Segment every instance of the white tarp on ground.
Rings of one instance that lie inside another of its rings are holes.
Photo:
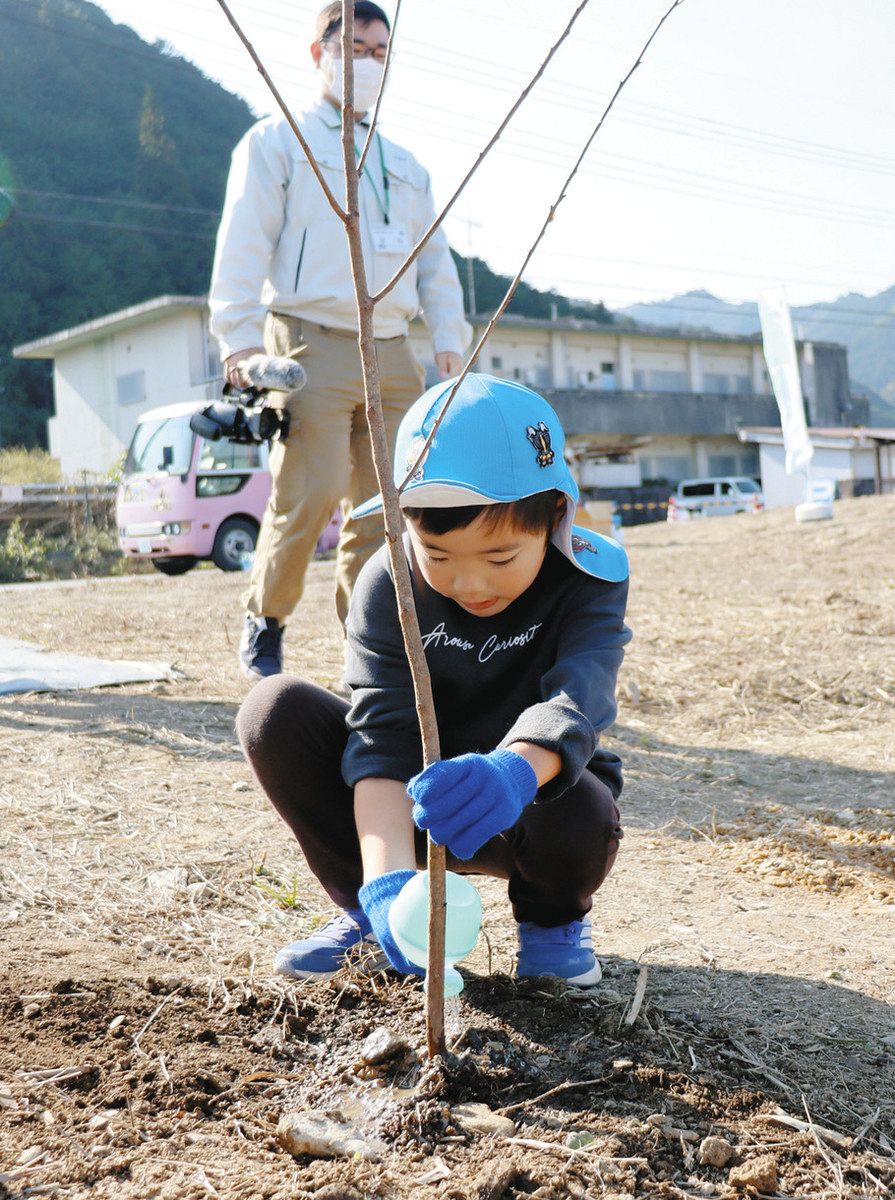
[[[35,643],[0,637],[0,695],[44,691],[74,690],[136,682],[146,682],[176,678],[176,674],[168,664],[125,660],[111,661],[77,655],[46,651]]]

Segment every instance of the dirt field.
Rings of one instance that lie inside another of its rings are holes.
[[[435,1198],[690,1197],[880,1197],[895,1191],[895,498],[841,502],[834,521],[799,528],[789,512],[626,531],[632,566],[632,645],[622,673],[620,718],[606,738],[626,759],[625,843],[592,914],[606,980],[594,993],[513,981],[514,926],[498,884],[485,883],[486,933],[472,959],[446,1063],[424,1065],[421,997],[416,985],[351,971],[323,986],[287,986],[267,973],[273,951],[330,909],[254,785],[234,740],[233,719],[248,685],[235,670],[242,579],[203,569],[179,579],[152,577],[0,590],[0,633],[84,653],[170,661],[181,675],[170,683],[0,700],[0,1195],[172,1200],[403,1197]],[[342,650],[330,596],[331,566],[314,565],[305,602],[287,634],[287,667],[337,687]],[[354,1120],[380,1158],[294,1159],[274,1137],[282,1113],[306,1107]],[[382,1024],[407,1037],[411,1049],[380,1068],[359,1064],[361,1040]],[[480,1101],[515,1122],[510,1135],[469,1133],[456,1109],[463,1101]],[[726,1165],[703,1162],[707,1134],[730,1143]]]

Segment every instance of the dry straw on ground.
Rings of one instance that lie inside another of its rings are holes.
[[[596,995],[512,983],[513,932],[501,886],[485,882],[486,936],[473,958],[451,1069],[429,1077],[413,1058],[381,1081],[356,1075],[356,1046],[373,1027],[388,1023],[422,1046],[420,1003],[413,986],[349,973],[322,989],[287,986],[267,973],[273,949],[328,911],[327,903],[255,786],[236,746],[232,721],[248,685],[235,670],[242,579],[204,569],[178,579],[148,577],[0,592],[0,632],[65,650],[171,661],[182,676],[169,684],[0,700],[3,746],[0,776],[0,912],[5,968],[0,986],[0,1196],[121,1197],[296,1197],[354,1185],[359,1196],[733,1196],[728,1170],[774,1154],[780,1195],[877,1197],[892,1188],[895,1135],[895,874],[892,827],[895,786],[895,499],[842,502],[834,522],[798,528],[788,513],[629,530],[633,642],[623,671],[619,720],[606,737],[628,764],[622,807],[627,833],[617,868],[595,901],[594,924],[607,979]],[[393,1149],[379,1165],[293,1161],[272,1139],[279,1113],[291,1106],[342,1106],[359,1094],[368,1129]],[[287,638],[287,667],[337,687],[343,648],[330,601],[331,565],[318,564]],[[452,1123],[451,1108],[462,1100],[483,1101],[516,1121],[516,1142],[485,1143]],[[698,1141],[711,1133],[734,1145],[730,1168],[699,1163]],[[641,1006],[631,1015],[639,978],[647,980]]]

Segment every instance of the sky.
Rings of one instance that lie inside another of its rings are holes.
[[[885,0],[685,0],[669,18],[607,118],[524,277],[535,286],[604,302],[612,308],[702,288],[730,301],[753,300],[759,288],[783,284],[792,305],[831,300],[849,292],[873,294],[895,284],[895,76],[890,63],[895,40],[895,5]],[[402,0],[396,32],[393,64],[381,118],[383,134],[409,148],[431,173],[436,200],[445,203],[574,12],[572,0]],[[445,227],[456,250],[482,257],[497,271],[515,274],[581,148],[619,81],[627,73],[670,0],[590,0],[554,59],[448,217]],[[214,0],[99,0],[100,8],[150,41],[163,40],[264,115],[274,110],[266,87]],[[308,0],[230,0],[231,7],[289,104],[299,110],[318,95],[318,80],[308,49],[319,4]],[[396,0],[381,5],[393,16]]]

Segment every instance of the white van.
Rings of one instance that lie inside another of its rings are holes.
[[[668,498],[667,521],[684,520],[697,517],[722,516],[743,512],[756,513],[763,511],[764,503],[760,488],[753,479],[746,477],[705,477],[682,481],[673,495]]]

